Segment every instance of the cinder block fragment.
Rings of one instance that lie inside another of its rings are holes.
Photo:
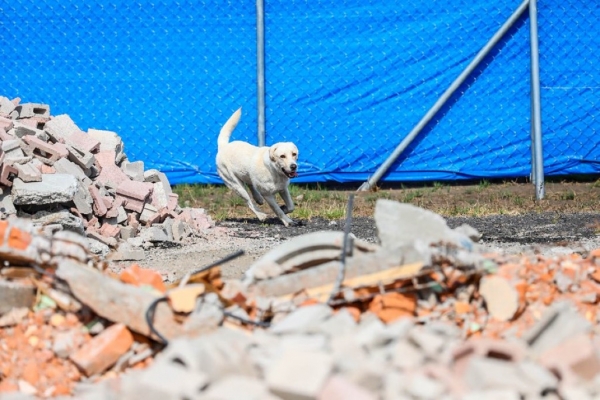
[[[88,188],[90,194],[92,198],[93,204],[93,208],[94,214],[100,217],[104,216],[107,212],[107,208],[103,201],[98,189],[93,183]]]
[[[23,136],[23,140],[25,144],[24,149],[27,154],[35,157],[46,164],[51,165],[59,159],[68,156],[68,150],[63,144],[59,143],[52,144],[43,141],[33,136]]]
[[[134,181],[144,182],[144,165],[143,161],[138,161],[134,162],[122,162],[121,168],[126,175]]]
[[[42,178],[42,174],[40,170],[34,166],[32,162],[24,164],[16,164],[13,166],[17,169],[17,177],[25,182],[41,182]]]
[[[34,126],[31,126],[27,124],[24,124],[19,121],[15,121],[12,130],[8,133],[18,138],[22,138],[25,136],[33,136],[43,141],[47,141],[47,136],[43,130],[38,129]]]
[[[112,161],[116,161],[118,156],[123,153],[123,143],[121,137],[117,133],[110,131],[101,130],[93,129],[88,129],[88,135],[95,140],[100,141],[100,152],[108,151],[112,151],[115,155],[115,159]]]
[[[100,142],[87,134],[81,131],[74,131],[65,139],[66,143],[70,143],[87,152],[91,153],[95,153],[99,151],[100,147]]]
[[[93,166],[96,161],[94,155],[84,150],[78,146],[70,143],[71,144],[65,144],[68,152],[68,158],[73,162],[78,165],[82,168],[88,170]]]
[[[153,183],[162,182],[166,194],[168,195],[172,193],[172,189],[167,177],[165,174],[155,169],[150,169],[144,172],[144,181]]]
[[[0,173],[0,185],[5,185],[3,186],[11,187],[13,184],[14,179],[18,176],[18,170],[12,166],[7,164],[8,163],[4,163],[0,168],[1,168]]]
[[[50,109],[49,105],[44,104],[32,103],[22,103],[14,108],[19,112],[19,118],[44,117],[50,117]]]
[[[74,132],[80,131],[80,130],[70,117],[69,115],[63,114],[56,116],[52,117],[45,125],[44,129],[53,141],[58,142],[64,143],[65,139],[63,138],[70,136]]]

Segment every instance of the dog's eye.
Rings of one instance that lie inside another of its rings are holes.
[[[280,158],[286,158],[286,156],[285,155],[281,155]]]
[[[296,153],[292,153],[292,156],[295,157],[298,155]]]

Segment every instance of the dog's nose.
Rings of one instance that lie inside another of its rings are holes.
[[[296,171],[297,169],[297,164],[292,164],[291,163],[290,168],[292,171]]]

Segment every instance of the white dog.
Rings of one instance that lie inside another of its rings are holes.
[[[286,227],[295,222],[285,214],[294,211],[294,205],[288,189],[289,179],[297,176],[297,167],[298,149],[292,142],[281,142],[268,147],[258,147],[242,141],[229,142],[231,134],[237,125],[241,114],[241,107],[233,114],[223,126],[218,137],[218,152],[216,158],[217,170],[226,185],[244,199],[249,207],[262,222],[268,215],[259,210],[257,206],[253,203],[252,198],[261,206],[265,201],[280,219]],[[278,192],[286,204],[283,208],[278,205],[274,197]],[[252,199],[245,186],[246,184],[251,191]]]

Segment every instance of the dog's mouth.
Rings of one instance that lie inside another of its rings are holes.
[[[282,167],[282,172],[289,178],[293,178],[298,176],[297,172],[296,171],[292,171],[288,172],[283,168]]]

